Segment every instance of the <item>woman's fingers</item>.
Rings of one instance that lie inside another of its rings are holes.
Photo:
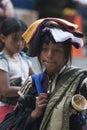
[[[48,101],[47,94],[43,93],[41,93],[36,99],[36,103],[38,106],[39,107],[43,107],[47,105]]]

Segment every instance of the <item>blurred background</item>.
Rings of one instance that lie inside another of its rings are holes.
[[[73,47],[73,64],[76,65],[77,65],[83,68],[87,68],[87,0],[11,0],[12,3],[14,8],[14,16],[19,18],[25,21],[28,26],[33,22],[38,19],[41,18],[50,17],[54,17],[63,18],[69,21],[79,25],[79,30],[83,32],[85,37],[83,40],[84,40],[84,47],[81,49],[75,50]]]

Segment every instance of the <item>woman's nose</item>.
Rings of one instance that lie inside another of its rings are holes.
[[[49,50],[47,54],[47,58],[48,56],[49,58],[53,56],[53,54],[51,50]]]
[[[16,43],[19,45],[23,45],[25,43],[21,40],[20,40]]]

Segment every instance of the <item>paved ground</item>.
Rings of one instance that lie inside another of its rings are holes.
[[[87,69],[87,57],[80,57],[82,58],[78,57],[77,58],[73,58],[72,63],[74,65],[82,68]],[[38,58],[31,58],[31,60],[33,64],[33,66],[34,68],[37,73],[40,72],[39,65],[37,59]]]
[[[83,68],[87,69],[87,57],[80,57],[82,58],[78,57],[77,58],[73,58],[73,60],[72,64],[80,67]]]

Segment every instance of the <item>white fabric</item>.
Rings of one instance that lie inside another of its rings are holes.
[[[14,17],[15,13],[14,11],[14,7],[12,1],[10,0],[2,0],[1,3],[3,7],[1,8],[0,9],[0,16],[3,16],[4,15],[8,17]]]
[[[8,106],[8,104],[4,103],[1,101],[0,102],[0,106]]]
[[[76,43],[77,44],[81,47],[83,46],[83,40],[81,38],[75,37],[72,33],[65,31],[62,30],[58,28],[49,28],[50,31],[53,37],[56,42],[63,42],[69,39],[70,39],[72,43]]]
[[[84,5],[87,5],[87,0],[72,0],[78,2]]]
[[[22,85],[24,83],[27,78],[29,74],[29,67],[33,65],[32,64],[30,60],[28,59],[25,60],[22,56],[18,54],[14,59],[12,59],[8,57],[7,56],[8,60],[8,63],[7,61],[7,60],[6,60],[2,58],[0,60],[0,69],[5,71],[9,73],[10,81],[11,81],[16,78],[21,77],[22,79]]]

